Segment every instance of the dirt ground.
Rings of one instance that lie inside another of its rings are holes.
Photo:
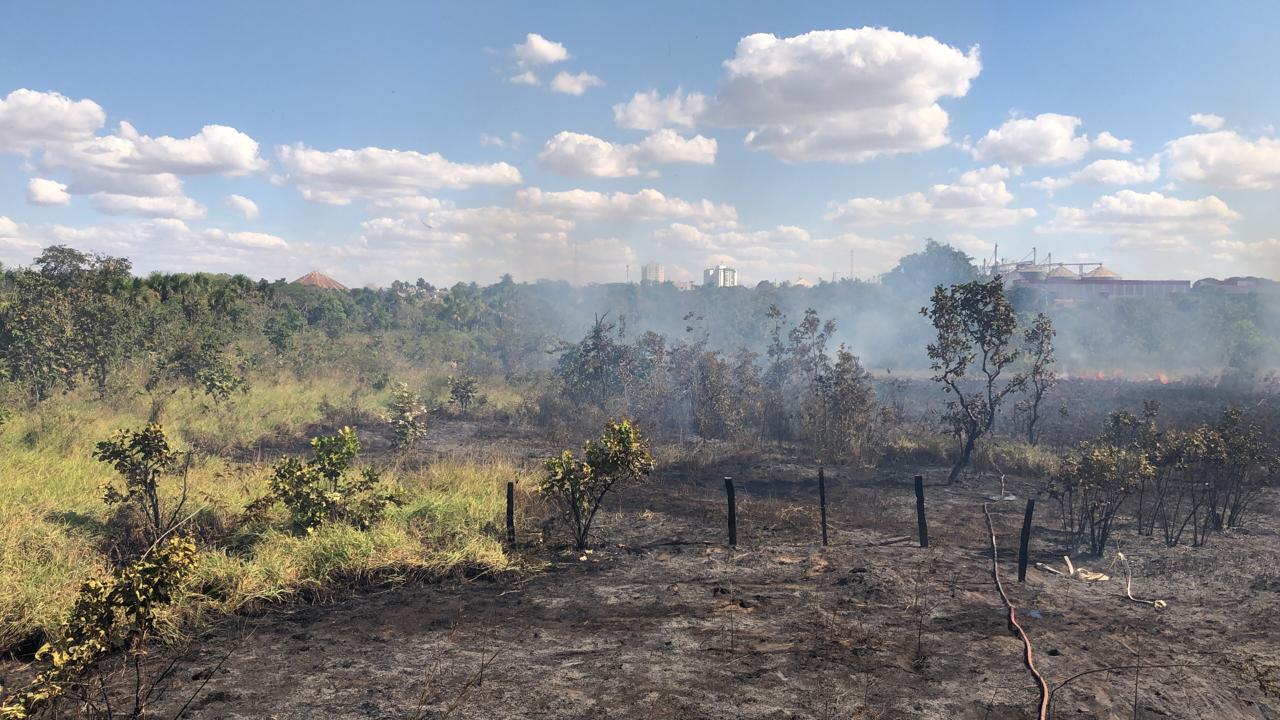
[[[1033,718],[1037,695],[991,578],[990,546],[982,505],[989,502],[999,540],[1000,572],[1054,693],[1053,717],[1280,718],[1280,529],[1273,501],[1247,532],[1212,538],[1208,548],[1170,548],[1121,528],[1117,545],[1134,561],[1134,595],[1168,601],[1165,611],[1124,599],[1121,569],[1085,559],[1081,564],[1112,574],[1112,581],[1087,584],[1032,568],[1024,585],[1015,581],[1017,536],[1030,483],[1011,478],[1008,489],[1018,500],[999,501],[996,480],[980,476],[946,488],[941,468],[873,470],[828,467],[831,545],[820,547],[815,470],[777,458],[738,458],[658,469],[648,486],[610,505],[599,520],[600,543],[588,555],[524,548],[535,562],[548,562],[543,572],[401,587],[366,593],[338,603],[281,609],[218,626],[183,658],[181,679],[158,709],[164,718],[203,685],[185,718],[313,718]],[[1040,499],[1033,538],[1033,560],[1062,566],[1052,502]],[[926,474],[931,548],[916,544],[912,475]],[[726,547],[725,475],[736,478],[739,547]],[[1136,665],[1135,669],[1071,676],[1104,667]]]

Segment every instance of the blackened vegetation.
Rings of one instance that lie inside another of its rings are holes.
[[[870,378],[857,357],[842,345],[831,355],[827,344],[836,327],[810,308],[796,326],[787,328],[785,316],[775,307],[768,312],[774,325],[768,355],[764,358],[743,348],[731,357],[709,347],[699,328],[700,319],[691,317],[686,339],[674,341],[651,331],[630,342],[621,326],[599,316],[588,334],[578,343],[563,345],[551,388],[541,396],[540,411],[545,424],[577,429],[617,416],[626,416],[665,439],[727,440],[755,446],[766,441],[804,441],[820,456],[845,461],[860,459],[866,450],[873,417],[875,395]]]

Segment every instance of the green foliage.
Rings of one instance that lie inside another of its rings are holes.
[[[944,419],[962,440],[962,449],[949,474],[948,483],[952,483],[968,464],[977,441],[991,430],[1004,399],[1024,386],[1027,377],[1016,373],[1001,382],[1001,375],[1018,359],[1019,351],[1011,346],[1016,324],[1016,315],[1005,295],[1003,281],[998,276],[989,281],[974,281],[935,289],[929,306],[919,311],[931,321],[936,331],[936,340],[926,346],[934,381],[940,383],[949,397]],[[976,378],[976,383],[965,381]]]
[[[123,493],[112,482],[102,485],[103,499],[107,505],[130,504],[137,508],[146,519],[149,542],[155,542],[165,535],[177,524],[186,499],[185,467],[182,496],[173,509],[166,513],[162,505],[160,478],[175,468],[182,455],[171,448],[162,426],[153,423],[138,431],[121,429],[110,438],[98,443],[93,457],[113,467],[125,482]]]
[[[480,395],[478,379],[474,376],[465,374],[458,376],[451,376],[447,379],[449,390],[449,404],[465,411],[484,403],[484,397]]]
[[[270,482],[270,493],[255,504],[257,510],[278,502],[286,506],[294,526],[309,533],[327,523],[343,523],[366,529],[379,520],[388,508],[400,504],[398,493],[385,487],[378,472],[370,467],[350,472],[361,447],[354,430],[344,426],[337,435],[312,438],[313,458],[305,462],[286,456],[275,464]]]
[[[884,285],[901,294],[921,298],[932,287],[962,284],[975,280],[977,273],[971,257],[949,245],[927,239],[925,250],[901,258],[898,264],[883,279]]]
[[[388,402],[388,419],[396,438],[396,449],[405,450],[410,448],[426,436],[427,428],[427,408],[420,395],[412,390],[404,383],[397,383]]]
[[[162,386],[166,381],[175,380],[189,387],[200,389],[217,404],[227,400],[234,394],[247,392],[249,386],[243,362],[238,365],[233,362],[224,343],[213,337],[203,337],[197,336],[174,346],[158,362],[147,386],[153,389]]]
[[[653,458],[638,430],[628,420],[607,423],[601,438],[586,442],[580,458],[567,450],[560,455],[546,459],[540,489],[560,510],[562,519],[572,531],[576,549],[581,550],[586,548],[592,523],[603,499],[615,486],[624,486],[636,483],[648,476],[654,468]]]
[[[294,338],[306,328],[306,320],[298,310],[291,306],[285,306],[267,318],[264,324],[263,331],[269,343],[278,356],[284,356],[293,346]]]
[[[89,580],[82,585],[78,597],[57,637],[40,648],[35,658],[45,666],[28,687],[0,700],[0,720],[25,720],[46,708],[78,684],[97,663],[110,654],[123,649],[135,654],[142,652],[142,644],[155,628],[156,609],[172,600],[177,590],[194,565],[196,547],[189,538],[174,537],[133,563],[115,571],[109,580]]]
[[[34,273],[22,272],[14,276],[12,296],[0,307],[0,351],[3,355],[5,376],[26,386],[33,401],[42,402],[57,388],[69,389],[76,384],[78,367],[85,361],[76,338],[73,305],[69,296],[50,280]]]

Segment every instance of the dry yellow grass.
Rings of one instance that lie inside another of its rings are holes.
[[[243,529],[231,535],[234,548],[202,547],[195,573],[167,619],[170,632],[208,614],[234,612],[251,605],[327,593],[348,585],[449,572],[464,567],[479,571],[501,571],[511,566],[498,532],[508,480],[531,481],[509,461],[470,456],[443,459],[420,472],[389,468],[384,477],[403,488],[405,503],[368,531],[333,525],[308,535],[294,535],[280,523],[264,530]],[[50,631],[60,622],[83,580],[107,573],[108,510],[101,500],[100,485],[114,477],[110,469],[92,458],[94,443],[121,427],[137,427],[145,422],[149,405],[144,397],[129,397],[108,402],[74,394],[53,399],[36,411],[16,414],[0,433],[5,452],[0,454],[0,649]],[[353,400],[341,381],[299,383],[285,377],[273,382],[258,381],[248,394],[218,406],[184,393],[175,394],[166,408],[163,423],[176,445],[227,448],[252,446],[266,438],[300,438],[308,426],[321,421],[325,404],[351,403],[355,410],[373,414],[381,407],[381,394],[371,392]],[[269,463],[243,464],[202,453],[190,468],[190,508],[216,524],[232,527],[246,504],[265,492]]]

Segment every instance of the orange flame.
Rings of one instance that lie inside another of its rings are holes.
[[[1157,378],[1161,385],[1168,385],[1170,381],[1168,377],[1163,371],[1157,373]]]

